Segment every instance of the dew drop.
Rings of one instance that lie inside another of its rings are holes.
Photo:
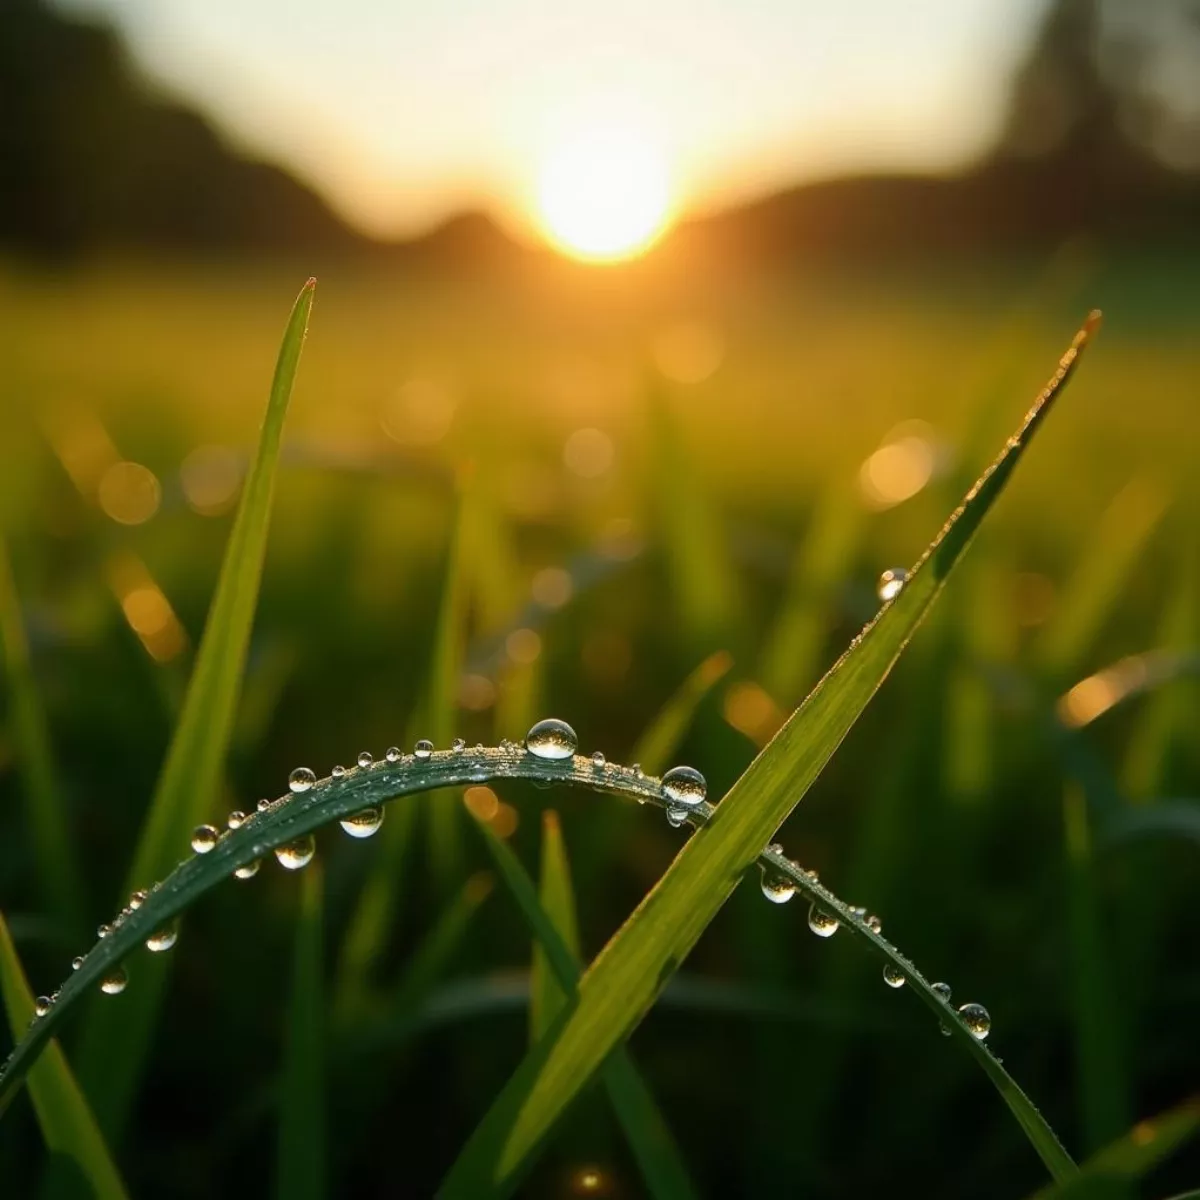
[[[414,754],[417,759],[428,759],[432,754],[434,750],[433,743],[427,739],[419,739],[414,746]]]
[[[109,995],[117,995],[124,991],[128,982],[128,973],[123,965],[117,965],[106,975],[102,979],[99,986],[102,992]]]
[[[762,893],[767,900],[775,904],[782,904],[791,900],[795,893],[795,885],[791,879],[764,865],[762,869],[761,887]]]
[[[598,770],[605,768],[607,762],[605,754],[601,751],[597,750],[591,756],[591,761],[594,768]]]
[[[241,827],[244,823],[246,819],[245,814],[240,811],[237,810],[230,812],[227,818],[227,827],[231,830],[235,830]]]
[[[453,752],[460,753],[466,749],[466,742],[464,738],[459,737],[454,739],[452,746]]]
[[[704,801],[706,794],[706,780],[700,772],[688,766],[676,766],[667,771],[662,777],[661,786],[664,797],[669,803],[689,808],[695,807]]]
[[[525,740],[526,749],[536,757],[545,760],[561,760],[571,758],[579,745],[577,735],[570,725],[556,718],[548,718],[538,722],[529,730]]]
[[[368,751],[361,751],[357,757],[357,764],[359,768],[366,769],[371,767],[374,761],[372,754]]]
[[[866,927],[876,934],[881,934],[882,928],[882,921],[877,915],[871,914],[866,917],[865,922]]]
[[[52,1006],[51,998],[47,996],[40,996],[36,998],[34,1008],[35,1017],[43,1017],[48,1014]]]
[[[100,924],[97,929],[97,936],[102,939],[107,937],[111,934],[112,930],[111,926],[107,924]]]
[[[288,779],[288,785],[291,792],[297,794],[303,793],[312,788],[316,781],[315,773],[307,767],[298,767],[291,772]]]
[[[514,742],[506,737],[499,742],[499,749],[503,752],[511,752],[517,750],[518,748]]]
[[[396,763],[401,757],[401,752],[399,748],[395,746],[390,746],[385,752],[385,758],[390,763]]]
[[[72,961],[72,970],[77,971],[83,966],[84,960],[84,956],[76,956]]]
[[[631,770],[638,779],[644,778],[644,772],[640,763],[636,762],[632,764]]]
[[[216,847],[219,837],[219,832],[215,827],[206,824],[198,826],[193,832],[190,843],[193,851],[198,854],[207,854]]]
[[[276,847],[274,852],[277,859],[282,866],[290,870],[298,870],[307,865],[315,855],[315,840],[313,834],[306,834]]]
[[[952,994],[951,987],[947,983],[938,981],[931,984],[931,990],[945,1003],[949,1004]]]
[[[146,941],[146,946],[149,951],[158,953],[167,951],[174,947],[178,938],[178,925],[175,921],[155,931]]]
[[[904,986],[906,982],[906,977],[902,971],[892,963],[887,963],[883,969],[883,977],[884,981],[890,988],[897,989]]]
[[[135,910],[141,907],[148,897],[148,892],[144,889],[138,889],[132,893],[129,902],[129,908]]]
[[[687,820],[690,810],[687,808],[679,806],[668,806],[666,809],[666,817],[669,824],[674,828],[680,828]]]
[[[384,813],[383,809],[379,807],[367,807],[340,820],[340,824],[343,830],[350,836],[361,839],[370,837],[378,831],[382,824]]]
[[[985,1040],[990,1032],[991,1026],[991,1020],[990,1015],[985,1007],[977,1003],[968,1003],[961,1006],[958,1011],[960,1017],[972,1035],[979,1041]]]
[[[895,598],[901,591],[908,579],[908,571],[903,568],[890,568],[883,572],[877,584],[877,593],[880,600],[886,602]]]
[[[233,873],[235,878],[240,880],[244,880],[252,878],[257,874],[261,866],[261,859],[256,859],[236,868]]]
[[[814,904],[809,908],[808,919],[808,924],[811,931],[818,936],[824,938],[831,937],[837,930],[839,926],[838,917]]]
[[[256,807],[258,812],[265,812],[271,807],[271,801],[265,798],[259,800]]]
[[[344,765],[338,764],[333,767],[331,771],[331,777],[336,778],[343,778],[346,774],[346,769]]]

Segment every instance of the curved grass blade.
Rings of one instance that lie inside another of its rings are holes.
[[[68,832],[68,823],[54,763],[46,717],[38,696],[20,605],[4,543],[0,538],[0,648],[17,760],[27,795],[29,827],[36,873],[49,908],[68,931],[83,929],[82,878]]]
[[[773,834],[810,787],[893,666],[1000,492],[1070,375],[1100,316],[1091,314],[1015,435],[973,488],[916,565],[899,595],[883,607],[749,768],[590,967],[580,985],[579,1000],[517,1070],[467,1144],[444,1184],[445,1196],[511,1192],[558,1117],[616,1045],[629,1035]],[[980,1059],[1053,1176],[1065,1179],[1074,1169],[1072,1161],[1045,1122],[989,1053]]]
[[[301,883],[300,909],[296,928],[290,1008],[288,1013],[274,1193],[283,1200],[316,1200],[325,1195],[326,1159],[324,999],[323,976],[323,877],[318,863],[311,866]]]
[[[544,820],[542,901],[516,855],[484,822],[476,822],[500,874],[520,908],[544,956],[547,971],[557,986],[554,1010],[542,1002],[541,1019],[548,1028],[555,1014],[574,1001],[582,967],[574,925],[574,905],[565,850],[556,814],[546,812]],[[665,1121],[626,1048],[620,1046],[600,1071],[612,1105],[651,1195],[662,1200],[685,1200],[695,1194],[677,1147]],[[538,1002],[538,983],[531,978],[531,1007]],[[548,898],[556,908],[545,905]]]
[[[729,671],[733,664],[732,656],[727,651],[717,651],[706,658],[690,673],[674,694],[670,697],[639,739],[632,753],[632,760],[641,764],[646,771],[657,774],[668,767],[668,760],[683,739],[702,701]]]
[[[124,1200],[127,1192],[91,1110],[57,1041],[53,1041],[44,1056],[31,1071],[29,1078],[30,1092],[38,1122],[47,1146],[52,1153],[70,1158],[98,1200]],[[35,1011],[35,1002],[4,919],[0,914],[0,986],[14,1039],[19,1039],[26,1031]]]
[[[179,721],[173,736],[126,883],[130,892],[161,877],[172,866],[194,826],[203,820],[218,794],[231,739],[264,560],[272,497],[284,422],[313,301],[315,280],[309,279],[296,299],[282,342],[255,457],[246,479]],[[147,981],[124,1005],[97,1008],[85,1031],[79,1063],[81,1078],[109,1135],[120,1140],[156,1021],[167,966],[161,962],[147,972]]]

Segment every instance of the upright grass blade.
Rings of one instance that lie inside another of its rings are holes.
[[[102,1200],[124,1200],[127,1193],[92,1112],[56,1039],[29,1075],[30,1094],[42,1134],[50,1153],[71,1159],[95,1196]],[[18,1040],[24,1035],[35,1012],[35,1002],[4,919],[0,914],[0,986],[14,1039]]]
[[[1094,312],[1080,330],[1052,378],[998,458],[980,478],[915,567],[903,589],[862,632],[687,843],[671,867],[591,965],[580,984],[577,1004],[569,1007],[515,1073],[465,1147],[442,1187],[447,1198],[511,1192],[559,1116],[613,1050],[636,1026],[769,839],[807,791],[892,668],[1005,484],[1074,368],[1100,317]],[[980,1045],[983,1064],[1054,1177],[1067,1178],[1075,1168],[1052,1131],[991,1055]],[[959,1043],[973,1041],[964,1027]]]
[[[323,972],[323,877],[319,864],[311,864],[301,883],[300,910],[295,933],[291,995],[287,1021],[274,1193],[283,1200],[316,1200],[325,1195],[326,1163],[325,1073],[325,1030]]]
[[[542,825],[542,842],[539,897],[542,908],[554,926],[575,963],[582,961],[582,957],[572,881],[558,814],[551,810],[544,810]],[[541,940],[535,938],[530,979],[530,1041],[535,1044],[544,1034],[565,1003],[567,996],[548,960],[546,950]]]
[[[284,422],[313,301],[315,280],[308,280],[296,300],[283,339],[257,450],[246,479],[180,718],[170,745],[127,881],[128,892],[151,885],[169,870],[186,851],[190,830],[206,816],[218,793],[233,727],[262,572],[274,484]],[[141,985],[123,1004],[97,1006],[85,1030],[80,1065],[81,1076],[105,1129],[118,1141],[125,1125],[154,1027],[168,967],[158,962],[148,967]]]
[[[512,850],[483,822],[476,823],[501,876],[520,909],[545,956],[544,960],[560,990],[559,1003],[574,1003],[581,970],[581,957],[565,936],[573,919],[574,904],[564,847],[556,818],[543,826],[546,840],[555,844],[549,849],[543,845],[543,862],[556,877],[543,874],[542,893],[559,906],[557,916],[540,902],[535,886]],[[650,1194],[660,1200],[686,1200],[695,1193],[671,1133],[626,1048],[618,1047],[601,1069],[601,1075],[615,1112],[636,1159]]]
[[[640,763],[646,771],[657,774],[669,766],[668,759],[674,753],[686,734],[702,701],[729,671],[733,664],[732,656],[726,651],[717,651],[707,657],[692,671],[659,711],[636,744],[632,753],[633,761]]]
[[[61,787],[57,778],[46,718],[39,699],[18,597],[4,543],[0,538],[0,649],[7,692],[12,738],[27,798],[27,809],[33,864],[48,907],[66,930],[77,932],[84,928],[81,876],[71,843]]]

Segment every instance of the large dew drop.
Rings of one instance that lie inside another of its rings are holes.
[[[206,824],[197,827],[194,831],[191,838],[191,849],[198,854],[207,854],[216,847],[219,837],[219,833],[215,827]]]
[[[958,1009],[959,1016],[975,1038],[981,1041],[987,1038],[991,1028],[991,1018],[986,1008],[976,1003],[966,1003]]]
[[[808,924],[811,931],[816,935],[823,938],[831,937],[837,930],[839,926],[839,919],[828,911],[813,904],[810,908],[808,915]]]
[[[280,845],[274,851],[277,859],[282,866],[290,870],[297,870],[303,868],[311,861],[315,854],[315,840],[313,834],[305,834],[293,840]]]
[[[343,830],[350,836],[361,839],[370,837],[378,831],[382,824],[384,813],[382,808],[376,807],[367,807],[340,820],[340,824]]]
[[[663,775],[661,783],[663,796],[669,804],[692,808],[703,802],[706,796],[706,780],[700,772],[689,766],[675,766]]]
[[[357,764],[359,768],[364,769],[370,768],[373,763],[373,755],[368,751],[362,751],[357,756]]]
[[[52,1001],[50,997],[46,996],[38,996],[35,1002],[34,1008],[35,1016],[39,1018],[47,1015],[52,1007]]]
[[[903,588],[908,578],[908,572],[903,568],[891,568],[883,572],[878,582],[877,593],[880,600],[886,602],[895,598]]]
[[[124,991],[128,982],[128,974],[123,965],[118,965],[102,978],[99,986],[102,992],[109,995],[117,995]]]
[[[883,967],[883,980],[890,988],[897,989],[904,986],[906,978],[902,970],[901,970],[893,964],[889,963]]]
[[[399,748],[395,746],[390,746],[385,752],[385,757],[388,763],[393,763],[398,762],[402,756]]]
[[[239,829],[246,819],[245,814],[239,810],[235,810],[230,812],[227,818],[227,825],[228,829],[233,830]]]
[[[761,889],[764,896],[768,901],[777,904],[782,904],[791,900],[795,893],[795,885],[791,879],[764,865],[762,869]]]
[[[526,736],[525,744],[528,752],[541,759],[548,760],[562,760],[570,758],[575,754],[578,746],[578,738],[572,727],[565,722],[554,718],[548,718],[538,722],[531,728]]]
[[[146,948],[152,952],[165,952],[174,947],[178,938],[178,925],[174,922],[159,929],[146,940]]]
[[[414,746],[414,754],[417,759],[428,759],[434,751],[433,743],[427,739],[419,739]]]
[[[288,784],[290,791],[297,794],[305,792],[311,789],[316,781],[315,773],[307,767],[298,767],[289,774]]]

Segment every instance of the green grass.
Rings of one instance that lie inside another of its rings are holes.
[[[1154,674],[1102,719],[1051,737],[1057,694],[1108,662],[1162,645],[1185,657],[1193,650],[1185,385],[1195,358],[1165,310],[1119,303],[1155,277],[1136,264],[1095,289],[1117,316],[1073,398],[1050,423],[935,617],[866,712],[862,712],[1017,457],[1011,454],[872,629],[752,767],[753,749],[873,613],[872,582],[883,567],[912,560],[1034,377],[1064,301],[1057,286],[980,285],[811,280],[689,314],[722,327],[727,362],[701,385],[647,384],[646,353],[677,300],[467,293],[433,281],[410,298],[389,281],[332,277],[295,399],[266,560],[253,636],[244,604],[208,719],[181,723],[206,737],[193,814],[163,841],[160,886],[69,974],[63,964],[81,945],[23,816],[54,795],[87,923],[112,918],[179,702],[199,689],[211,638],[199,636],[227,531],[186,504],[174,468],[197,443],[243,439],[269,359],[271,282],[98,276],[58,288],[17,280],[0,406],[11,468],[0,514],[13,562],[4,643],[22,648],[0,707],[0,895],[29,971],[62,994],[5,1075],[0,1171],[29,1193],[44,1164],[14,1084],[53,1040],[83,1067],[100,1028],[110,1071],[80,1070],[134,1193],[204,1195],[236,1187],[312,1195],[400,1186],[427,1195],[467,1145],[449,1189],[559,1195],[585,1184],[632,1194],[757,1194],[780,1182],[811,1195],[876,1194],[900,1173],[931,1195],[1027,1194],[1072,1165],[1016,1079],[1080,1156],[1135,1114],[1186,1096],[1195,978],[1185,930],[1199,764],[1186,671]],[[151,464],[165,485],[160,513],[142,527],[115,526],[29,420],[20,397],[69,397],[97,415],[122,454]],[[922,416],[960,457],[905,504],[874,513],[859,503],[858,467],[898,418]],[[223,806],[251,812],[297,762],[330,763],[433,735],[440,753],[352,771],[258,813],[206,855],[186,858],[187,830]],[[132,553],[162,588],[200,654],[152,660],[107,590],[113,560]],[[321,842],[323,898],[273,866],[269,849],[393,797],[374,841]],[[434,379],[456,399],[445,435],[390,441],[375,422],[405,378]],[[558,768],[501,745],[546,712],[566,717],[615,764],[600,779],[587,758]],[[687,842],[662,820],[656,775],[678,760],[697,765],[723,800]],[[1001,1065],[927,986],[940,975],[990,1008]],[[591,425],[613,438],[615,467],[596,479],[562,466],[565,434]],[[538,1075],[519,1119],[502,1106],[470,1134],[519,1061],[532,1027]],[[491,852],[468,836],[461,789],[487,784],[498,796]],[[1188,1185],[1186,1129],[1176,1158],[1139,1159],[1162,1195]],[[141,941],[183,915],[171,984]],[[829,944],[807,935],[803,910],[812,899],[838,915],[844,931]],[[779,910],[760,897],[755,856],[802,898]],[[96,994],[96,982],[127,957],[131,982],[119,998]],[[887,942],[833,894],[843,891],[884,915]],[[529,929],[476,872],[493,861]],[[69,302],[78,336],[63,345],[50,338]],[[540,900],[518,860],[535,860],[542,827]],[[1009,1122],[971,1063],[980,1066],[1019,1118]],[[909,977],[897,994],[878,981],[884,961]],[[254,880],[230,882],[234,867],[267,857]],[[788,858],[759,854],[779,823]],[[871,1155],[861,1154],[861,1113],[870,1112]],[[379,1155],[402,1128],[403,1154]],[[609,1095],[583,1088],[595,1068]]]

